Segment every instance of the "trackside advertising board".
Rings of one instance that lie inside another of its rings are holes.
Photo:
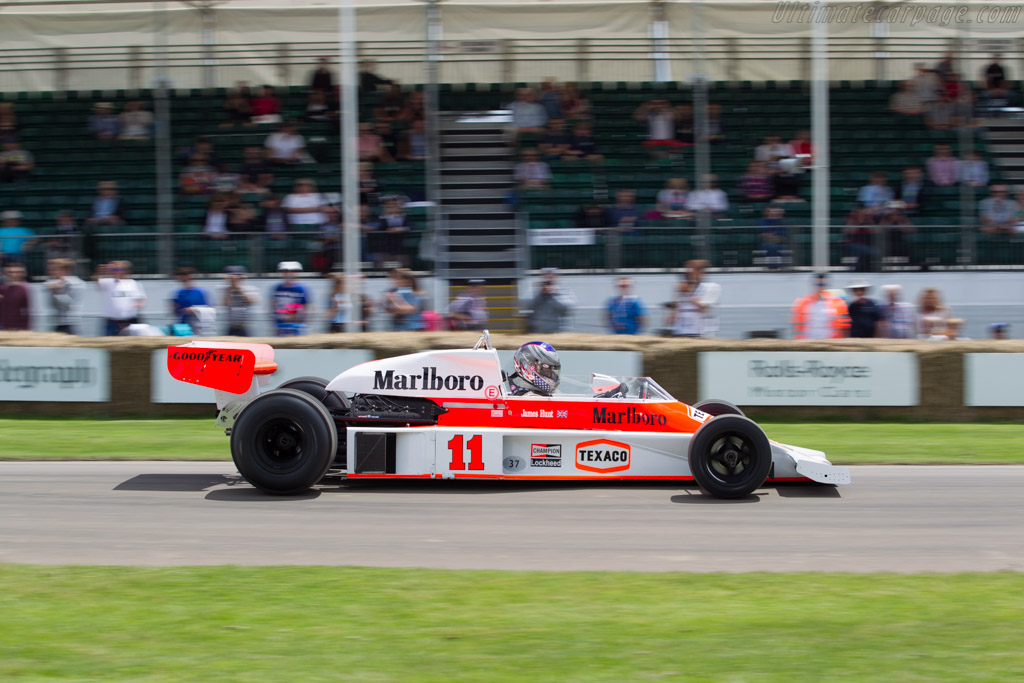
[[[67,402],[104,402],[110,400],[110,382],[109,355],[108,350],[64,347],[0,347],[0,401]]]
[[[1000,353],[966,353],[964,357],[964,405],[971,406],[1005,407],[1024,406],[1024,383],[1020,382],[1024,374],[1024,354]]]
[[[724,399],[739,405],[762,406],[913,406],[919,404],[919,374],[917,357],[912,353],[878,352],[701,352],[698,358],[699,396],[701,400],[712,398]]]

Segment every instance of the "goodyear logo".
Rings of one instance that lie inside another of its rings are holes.
[[[222,350],[208,349],[204,349],[192,351],[184,351],[172,349],[170,355],[171,359],[176,360],[190,360],[207,362],[221,362],[238,363],[242,362],[242,355],[238,354],[226,353]]]

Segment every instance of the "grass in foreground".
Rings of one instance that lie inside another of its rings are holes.
[[[128,568],[0,566],[0,679],[313,681],[318,680],[640,680],[644,679],[778,681],[871,680],[929,681],[1010,680],[1024,670],[1024,640],[1018,619],[1024,608],[1024,576],[1019,574],[901,575],[520,573],[307,567]]]
[[[910,464],[995,464],[1024,463],[1024,424],[881,423],[820,423],[762,422],[767,434],[775,440],[825,451],[833,462],[839,464],[893,463]],[[213,426],[213,419],[172,419],[162,420],[0,419],[0,460],[111,460],[126,459],[149,460],[230,460],[228,437]]]

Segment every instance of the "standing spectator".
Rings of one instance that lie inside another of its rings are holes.
[[[126,103],[125,108],[119,118],[119,140],[148,140],[152,138],[153,117],[152,113],[146,110],[141,100],[133,100]]]
[[[298,133],[295,124],[288,122],[281,126],[280,130],[268,136],[264,143],[265,152],[268,159],[271,163],[287,165],[312,162],[312,158],[308,154],[304,137]]]
[[[993,340],[1002,340],[1009,339],[1009,324],[1001,322],[997,322],[989,325],[989,338]]]
[[[179,323],[189,325],[195,334],[203,334],[202,329],[210,319],[209,310],[201,309],[211,309],[211,303],[205,291],[194,285],[195,269],[188,267],[182,267],[177,269],[175,276],[181,285],[180,289],[176,290],[171,300],[171,307],[173,315],[177,317]]]
[[[997,233],[1001,232],[1010,233],[1015,231],[1018,220],[1018,215],[1021,208],[1015,200],[1009,198],[1007,185],[993,185],[990,191],[990,196],[979,203],[979,210],[981,221],[981,231],[987,233]]]
[[[99,102],[94,105],[92,114],[88,120],[88,127],[90,131],[96,139],[105,140],[112,140],[116,139],[120,131],[119,117],[114,112],[114,104],[107,102]]]
[[[131,277],[131,262],[124,260],[99,265],[95,277],[104,297],[105,331],[106,336],[115,336],[130,325],[139,323],[139,315],[146,302],[146,295],[141,285]]]
[[[1000,62],[1002,55],[997,53],[992,55],[992,63],[988,64],[984,70],[983,74],[987,88],[996,88],[1001,87],[1006,79],[1006,73],[1004,68]]]
[[[223,108],[225,115],[225,120],[219,125],[222,127],[234,127],[235,125],[252,126],[252,105],[247,91],[239,87],[235,87],[228,92]]]
[[[3,266],[4,283],[0,285],[0,330],[30,330],[30,291],[26,281],[26,269],[21,263],[11,262]]]
[[[26,183],[35,165],[34,157],[31,152],[22,148],[18,140],[9,138],[3,141],[3,150],[0,154],[0,181],[11,183]]]
[[[940,291],[935,288],[925,288],[920,295],[918,305],[916,325],[919,338],[927,339],[933,335],[943,333],[946,329],[946,322],[952,315],[951,309],[943,304]]]
[[[403,266],[407,265],[408,256],[405,252],[404,243],[404,237],[413,228],[413,222],[410,216],[406,213],[400,200],[395,197],[387,197],[383,203],[382,209],[377,222],[377,234],[371,249],[380,255],[382,261],[397,261]]]
[[[843,232],[843,238],[844,256],[856,259],[856,265],[855,269],[859,272],[869,272],[878,254],[875,242],[876,221],[868,212],[866,208],[857,205],[846,217]]]
[[[949,145],[941,144],[934,146],[933,156],[928,159],[926,163],[929,179],[935,186],[952,186],[958,183],[960,174],[959,161],[952,155]]]
[[[961,181],[971,187],[984,187],[988,185],[989,181],[989,169],[988,162],[980,158],[976,151],[972,150],[965,154],[960,166],[960,172]]]
[[[847,304],[839,297],[828,291],[828,274],[818,272],[814,277],[814,288],[811,294],[797,299],[792,306],[791,319],[795,339],[824,339],[845,337],[850,326]]]
[[[324,213],[327,203],[323,197],[317,190],[316,183],[310,178],[296,180],[293,188],[293,192],[285,197],[281,205],[287,214],[289,226],[297,230],[312,231],[318,231],[325,221]]]
[[[360,97],[377,93],[381,86],[389,86],[395,83],[392,80],[382,77],[375,73],[377,63],[372,60],[365,60],[360,63],[359,80],[359,93]]]
[[[271,193],[266,196],[260,204],[262,211],[262,223],[261,227],[267,238],[271,240],[282,240],[287,238],[288,232],[288,215],[279,196]]]
[[[226,270],[227,276],[221,299],[222,305],[226,308],[228,326],[226,332],[227,336],[238,336],[245,337],[249,336],[249,324],[250,310],[258,304],[260,298],[256,289],[246,284],[246,269],[242,266],[228,266]]]
[[[278,264],[278,271],[282,279],[273,289],[270,297],[271,307],[271,313],[275,323],[277,336],[296,336],[305,334],[307,330],[306,322],[309,307],[313,304],[308,289],[302,284],[297,281],[297,276],[302,270],[301,264],[296,261],[284,261]]]
[[[926,111],[926,107],[913,80],[906,80],[901,82],[900,91],[892,95],[889,101],[889,110],[893,113],[908,117],[915,117],[923,115]]]
[[[635,191],[631,189],[620,189],[615,192],[615,203],[609,207],[605,213],[605,217],[607,221],[607,227],[612,227],[625,234],[634,234],[637,227],[641,225],[642,210],[635,204]]]
[[[675,299],[669,304],[670,313],[666,325],[672,336],[696,338],[701,336],[703,323],[701,308],[694,283],[688,279],[684,278],[677,283],[677,291]]]
[[[647,122],[647,138],[643,145],[655,155],[662,153],[667,149],[678,147],[682,144],[676,137],[676,126],[677,116],[667,99],[654,99],[640,105],[633,114],[634,119]]]
[[[20,262],[25,254],[33,248],[35,235],[32,230],[21,225],[22,213],[17,210],[8,210],[0,214],[0,266],[12,262]]]
[[[688,218],[692,216],[685,206],[689,195],[688,184],[686,178],[676,177],[667,179],[665,188],[659,191],[656,197],[656,207],[661,216],[671,219]]]
[[[633,282],[630,278],[619,278],[617,284],[619,293],[606,303],[606,323],[613,334],[626,335],[636,335],[641,331],[644,325],[646,315],[645,308],[641,300],[632,294]]]
[[[393,270],[391,274],[396,286],[385,294],[385,308],[392,318],[392,328],[397,331],[419,331],[423,329],[422,315],[424,307],[424,302],[422,294],[419,290],[415,276],[406,268],[401,268]]]
[[[563,299],[559,298],[556,283],[552,279],[544,278],[541,283],[538,292],[529,305],[527,331],[533,333],[554,333],[562,331],[562,320],[571,313],[571,309]]]
[[[706,260],[694,259],[686,263],[685,279],[690,283],[689,294],[700,318],[700,336],[714,337],[718,330],[718,321],[715,309],[721,294],[721,286],[715,283],[707,282],[703,279],[709,264]]]
[[[84,282],[74,274],[75,261],[65,258],[51,259],[48,263],[48,271],[49,279],[44,284],[49,296],[50,304],[54,311],[55,331],[72,335],[76,333],[80,320],[82,299],[84,288]]]
[[[359,160],[362,162],[372,162],[389,163],[394,160],[389,153],[387,147],[385,146],[383,137],[375,132],[375,128],[373,123],[360,123],[359,128],[359,135],[357,140]]]
[[[878,336],[876,332],[882,316],[880,307],[871,299],[866,296],[870,286],[865,279],[855,279],[847,288],[851,295],[851,300],[848,304],[848,312],[850,320],[849,336],[853,338],[872,338]]]
[[[917,63],[914,65],[915,71],[915,75],[913,79],[914,86],[914,90],[923,105],[927,108],[937,100],[941,83],[937,75],[923,63]]]
[[[775,184],[772,176],[767,170],[766,162],[760,161],[751,161],[748,165],[746,173],[739,178],[739,187],[740,201],[747,202],[759,202],[771,200],[775,194]]]
[[[119,194],[118,184],[114,181],[101,181],[97,186],[97,195],[93,201],[89,217],[85,220],[85,226],[95,231],[103,228],[120,226],[125,223],[127,212],[123,199]]]
[[[468,281],[468,288],[451,303],[449,309],[450,318],[453,329],[460,330],[482,330],[486,327],[488,320],[488,313],[487,302],[483,289],[485,281],[478,279]]]
[[[310,90],[324,94],[333,92],[334,87],[333,74],[330,68],[330,60],[327,56],[319,58],[317,67],[311,75]]]
[[[771,269],[777,269],[783,265],[783,255],[789,253],[789,233],[784,219],[785,211],[783,207],[773,204],[765,207],[760,225],[759,237],[760,241],[760,249],[765,252],[767,266]]]
[[[348,323],[352,320],[353,306],[352,298],[347,289],[345,275],[340,273],[333,273],[329,275],[332,288],[326,310],[329,321],[329,333],[341,333],[346,331]]]
[[[251,122],[257,124],[268,124],[279,123],[282,121],[280,100],[275,96],[273,87],[265,85],[260,88],[259,93],[250,100],[251,114]]]
[[[540,155],[536,149],[531,148],[522,150],[521,157],[522,161],[514,168],[514,177],[518,190],[522,191],[531,190],[543,190],[548,189],[552,175],[549,165],[540,159]]]
[[[880,305],[880,331],[878,336],[894,339],[913,339],[916,335],[916,318],[913,304],[901,300],[903,291],[901,285],[891,284],[881,288],[885,302]]]
[[[698,189],[691,192],[687,199],[687,209],[695,213],[707,213],[713,218],[717,218],[729,211],[728,197],[724,191],[716,187],[717,176],[709,175],[700,181]]]
[[[511,105],[512,123],[510,129],[510,136],[513,143],[517,141],[523,133],[542,134],[548,118],[547,113],[543,105],[538,102],[535,91],[529,88],[519,88],[516,93],[516,99]]]

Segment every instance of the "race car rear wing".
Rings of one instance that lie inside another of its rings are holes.
[[[266,344],[202,341],[195,341],[185,345],[169,347],[167,351],[167,367],[170,374],[176,380],[211,388],[215,390],[218,409],[234,400],[254,398],[259,392],[259,387],[266,383],[270,375],[278,369],[274,359],[274,349]]]

